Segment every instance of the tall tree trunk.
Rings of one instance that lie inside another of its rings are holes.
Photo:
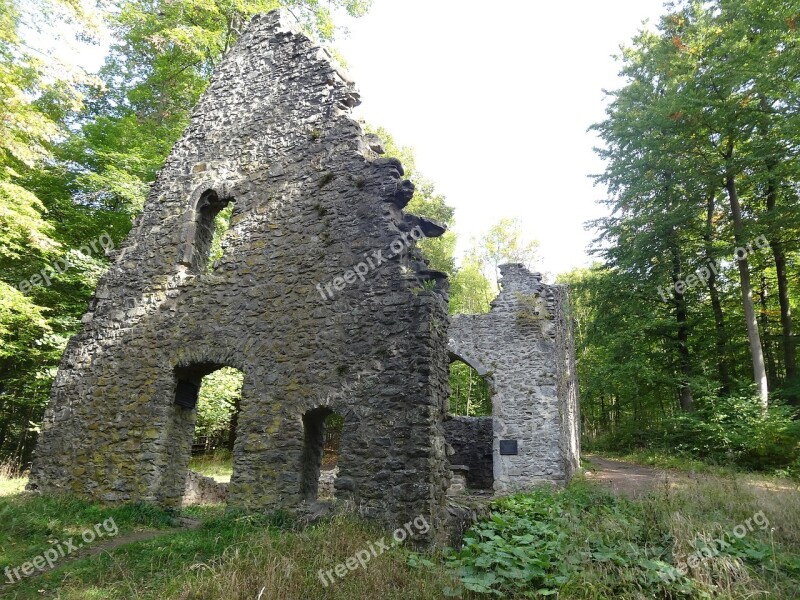
[[[473,375],[471,371],[468,371],[469,383],[467,393],[466,405],[465,416],[469,416],[471,405],[471,395],[473,384]]]
[[[756,319],[749,268],[749,263],[745,255],[738,263],[745,320],[749,341],[754,377],[762,407],[765,411],[769,402],[768,396],[769,390],[758,326]],[[738,246],[746,247],[742,214],[734,175],[730,172],[726,177],[726,188],[728,193],[731,209],[735,240]],[[730,152],[728,159],[732,157],[732,148]]]
[[[774,224],[771,224],[768,241],[771,248],[775,263],[780,309],[780,317],[782,329],[782,342],[786,376],[785,385],[789,392],[789,400],[791,404],[800,405],[800,390],[798,389],[800,381],[798,374],[789,291],[786,257],[782,242]],[[767,194],[767,213],[775,213],[778,195],[778,189],[774,179],[770,177]],[[768,170],[772,172],[773,166],[768,165]]]
[[[237,396],[234,401],[234,405],[229,428],[227,444],[227,448],[232,452],[234,449],[238,426],[241,396]]]
[[[715,193],[710,193],[707,200],[707,210],[704,236],[705,246],[705,255],[709,272],[707,284],[709,291],[715,324],[715,328],[717,363],[717,368],[721,386],[721,392],[726,395],[731,392],[731,381],[729,363],[727,353],[728,340],[725,328],[724,317],[719,292],[716,285],[718,263],[713,248],[713,238],[714,234],[713,219],[715,208]]]
[[[764,341],[763,345],[769,385],[773,390],[778,384],[778,369],[770,341],[769,317],[768,312],[768,287],[766,277],[762,272],[760,279],[760,288],[759,295],[760,311],[761,331],[763,335]]]
[[[677,330],[677,348],[679,367],[681,378],[679,386],[679,399],[681,410],[687,412],[694,411],[694,401],[691,386],[692,367],[688,344],[689,335],[687,306],[684,293],[678,290],[679,286],[675,284],[681,281],[682,271],[681,258],[676,241],[674,238],[671,250],[672,256],[672,262],[673,298],[676,310]]]

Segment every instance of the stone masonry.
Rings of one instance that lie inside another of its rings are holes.
[[[395,528],[422,514],[437,534],[442,531],[450,475],[442,426],[447,404],[447,283],[445,275],[429,270],[413,240],[443,233],[438,224],[402,213],[414,191],[398,160],[380,157],[380,141],[365,133],[349,112],[360,100],[354,86],[324,51],[273,13],[258,16],[219,66],[183,134],[158,175],[142,212],[97,288],[79,334],[70,341],[56,378],[30,478],[30,488],[47,493],[64,491],[104,501],[146,501],[179,507],[184,491],[196,413],[194,407],[202,377],[226,365],[243,371],[244,379],[228,501],[231,506],[254,510],[291,509],[316,499],[325,419],[333,411],[345,417],[335,496],[365,515]],[[220,261],[207,265],[217,213],[231,202],[234,206]]]
[[[452,465],[463,465],[469,469],[466,474],[467,486],[474,489],[492,490],[494,485],[493,456],[493,417],[478,417],[454,416],[444,422],[444,430],[446,439],[453,449],[453,453],[449,458]]]
[[[501,292],[493,302],[489,314],[457,315],[452,319],[449,344],[451,360],[461,360],[484,376],[493,392],[493,429],[492,452],[494,464],[494,490],[499,493],[513,492],[541,483],[565,484],[579,466],[579,413],[573,335],[566,287],[543,284],[539,273],[531,273],[520,264],[501,265]],[[456,452],[454,464],[466,464],[471,470],[483,444],[475,435],[476,448],[464,448],[464,431],[479,430],[486,426],[473,417],[474,425],[469,425],[470,417],[457,417],[456,423],[447,422],[448,440]]]

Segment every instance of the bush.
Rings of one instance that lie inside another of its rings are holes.
[[[710,396],[698,399],[695,412],[677,414],[649,427],[642,427],[638,424],[625,427],[617,427],[614,432],[584,443],[584,450],[625,454],[637,450],[650,450],[682,458],[702,461],[706,463],[732,466],[750,470],[777,471],[785,475],[796,475],[800,470],[800,422],[797,409],[784,405],[776,400],[764,415],[758,400],[748,396],[721,397]]]
[[[576,590],[583,587],[588,578],[596,592],[614,594],[620,586],[657,591],[663,596],[669,590],[676,593],[693,587],[685,581],[666,582],[659,574],[667,569],[670,554],[668,543],[653,544],[646,536],[650,528],[646,527],[639,507],[606,491],[581,482],[575,482],[563,492],[544,489],[494,502],[491,517],[480,522],[467,532],[461,549],[448,554],[448,565],[459,573],[466,588],[477,593],[506,598],[528,598],[548,596],[585,597]],[[606,578],[601,572],[612,575]],[[604,589],[613,580],[611,587]]]
[[[764,415],[757,399],[747,397],[711,398],[698,401],[696,413],[677,415],[669,423],[663,434],[663,448],[696,458],[722,463],[730,463],[743,468],[758,470],[784,469],[800,458],[800,421],[794,420],[794,410],[782,405],[773,405]]]

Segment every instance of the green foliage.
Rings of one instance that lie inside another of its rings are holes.
[[[721,463],[730,463],[746,469],[772,470],[786,468],[800,457],[800,421],[794,420],[795,411],[784,406],[772,406],[765,415],[761,410],[760,403],[752,397],[705,398],[695,413],[679,415],[667,423],[663,435],[663,447],[688,456]]]
[[[499,279],[499,265],[506,263],[522,263],[531,270],[538,259],[537,255],[539,242],[535,240],[527,240],[524,233],[522,222],[518,219],[502,218],[488,229],[485,234],[481,237],[475,250],[480,263],[486,267],[492,274],[496,285]]]
[[[238,410],[243,382],[243,372],[229,367],[224,367],[203,378],[197,406],[197,418],[195,428],[195,438],[207,439],[211,447],[229,443],[233,416]]]
[[[508,598],[527,598],[557,596],[562,588],[568,588],[587,563],[599,563],[625,577],[619,580],[619,586],[637,585],[655,592],[663,592],[664,588],[659,582],[658,572],[666,563],[667,547],[650,547],[646,536],[647,532],[635,507],[607,492],[600,491],[583,484],[575,484],[563,493],[543,489],[524,495],[514,496],[494,503],[491,517],[472,527],[465,536],[463,547],[449,555],[449,565],[458,571],[466,588],[482,594]]]
[[[70,256],[70,248],[62,242],[57,220],[49,212],[47,196],[32,183],[44,165],[52,162],[54,145],[67,133],[67,121],[81,106],[82,98],[77,84],[81,82],[66,75],[55,60],[46,61],[34,54],[20,35],[20,23],[35,30],[50,16],[71,20],[79,31],[86,25],[78,2],[42,2],[21,3],[14,0],[1,0],[0,5],[0,105],[4,114],[0,124],[0,349],[0,456],[14,455],[22,464],[28,460],[35,438],[36,424],[40,418],[54,370],[69,334],[76,330],[77,318],[72,311],[76,305],[71,293],[76,289],[88,297],[95,272],[73,272],[52,278],[52,284],[42,279],[41,272],[53,261]],[[40,285],[27,286],[32,277],[39,277]]]
[[[451,278],[451,289],[449,310],[451,314],[481,314],[489,312],[491,300],[495,297],[497,292],[496,288],[485,274],[483,266],[475,254],[471,253],[465,257]]]
[[[618,447],[649,442],[641,424],[662,432],[672,427],[716,427],[707,412],[680,423],[674,420],[676,410],[688,412],[719,397],[743,395],[753,382],[768,381],[773,403],[782,397],[798,405],[798,382],[793,317],[800,299],[791,269],[800,254],[800,204],[797,150],[800,133],[797,3],[754,0],[717,0],[710,2],[680,1],[669,6],[656,31],[644,30],[622,49],[619,59],[625,86],[610,93],[606,119],[594,126],[604,145],[597,150],[607,167],[595,180],[607,187],[609,216],[593,222],[600,232],[594,249],[603,264],[569,275],[579,322],[579,374],[587,441],[602,435]],[[768,248],[748,254],[746,263],[734,259],[734,250],[760,239],[770,242]],[[767,466],[785,462],[756,450]],[[722,437],[704,429],[700,436]],[[707,276],[698,279],[696,273],[705,268]],[[732,453],[745,462],[743,450]],[[780,442],[782,451],[792,445]]]
[[[450,364],[449,377],[449,382],[451,393],[449,401],[450,413],[456,415],[481,416],[492,416],[491,388],[484,378],[479,375],[473,368],[460,361],[455,361]]]
[[[463,547],[446,552],[447,565],[458,571],[465,588],[480,595],[511,599],[548,597],[579,598],[718,598],[741,597],[730,592],[741,585],[750,592],[758,588],[740,565],[746,564],[752,575],[768,568],[767,580],[777,574],[790,579],[800,574],[798,559],[767,536],[769,532],[758,529],[741,539],[729,534],[725,539],[731,544],[688,576],[675,572],[673,552],[676,546],[685,544],[688,552],[703,551],[714,536],[721,536],[738,522],[720,523],[714,509],[689,504],[694,499],[655,494],[640,502],[631,502],[593,485],[577,480],[564,491],[543,489],[499,500],[493,504],[491,516],[478,522],[465,534]],[[673,520],[678,512],[692,521],[693,530],[681,531]],[[772,597],[790,599],[790,585]]]
[[[398,158],[401,162],[407,178],[415,184],[414,196],[405,209],[407,213],[425,217],[451,228],[454,223],[454,209],[446,203],[446,198],[437,192],[433,183],[418,171],[412,147],[398,145],[391,134],[383,128],[374,129],[366,125],[365,130],[378,136],[383,143],[386,155]],[[454,255],[456,240],[455,233],[449,230],[437,238],[427,238],[419,242],[419,247],[430,263],[431,269],[451,273],[455,270]]]
[[[222,240],[229,227],[231,217],[235,204],[231,202],[216,214],[214,221],[214,235],[211,242],[207,267],[209,271],[213,270],[214,263],[222,258],[223,252]]]
[[[800,459],[800,422],[796,418],[796,409],[781,405],[774,405],[764,414],[761,409],[760,402],[752,396],[730,396],[726,397],[705,397],[698,400],[696,412],[689,413],[677,413],[656,423],[644,424],[624,423],[613,432],[593,440],[590,447],[594,451],[626,452],[645,449],[650,452],[670,454],[685,459],[747,470],[761,470],[791,474],[792,465]]]

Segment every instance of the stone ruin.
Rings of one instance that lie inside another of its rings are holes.
[[[335,412],[344,419],[334,492],[338,503],[394,528],[422,515],[432,526],[424,541],[442,540],[449,516],[446,493],[451,479],[447,431],[462,454],[464,443],[452,423],[478,423],[467,419],[448,419],[448,360],[456,355],[490,377],[499,402],[492,435],[472,438],[501,451],[514,436],[518,453],[494,457],[495,487],[502,492],[540,481],[566,482],[577,463],[575,385],[563,291],[546,286],[519,268],[509,270],[492,314],[455,318],[449,329],[447,275],[429,269],[415,241],[444,233],[440,224],[402,212],[414,193],[398,160],[382,157],[381,143],[349,115],[360,99],[351,81],[323,49],[285,23],[277,11],[255,17],[233,50],[220,63],[187,128],[156,177],[145,206],[96,289],[79,334],[70,341],[54,383],[30,477],[30,489],[51,493],[62,491],[107,502],[143,501],[179,507],[185,491],[201,378],[222,367],[234,367],[244,374],[235,438],[233,474],[227,492],[228,505],[247,510],[295,509],[317,500],[325,418]],[[233,204],[230,224],[222,239],[222,258],[208,264],[219,211]],[[524,303],[516,294],[528,294],[540,312],[512,314]]]
[[[563,287],[543,284],[541,274],[529,272],[520,264],[501,265],[501,293],[492,301],[490,313],[454,316],[451,321],[448,348],[451,360],[461,360],[485,378],[492,393],[492,417],[454,417],[445,422],[445,435],[454,450],[451,463],[467,466],[466,481],[473,488],[491,488],[498,493],[514,492],[542,483],[566,484],[579,466],[579,411],[577,383],[575,373],[575,354],[567,290]]]

